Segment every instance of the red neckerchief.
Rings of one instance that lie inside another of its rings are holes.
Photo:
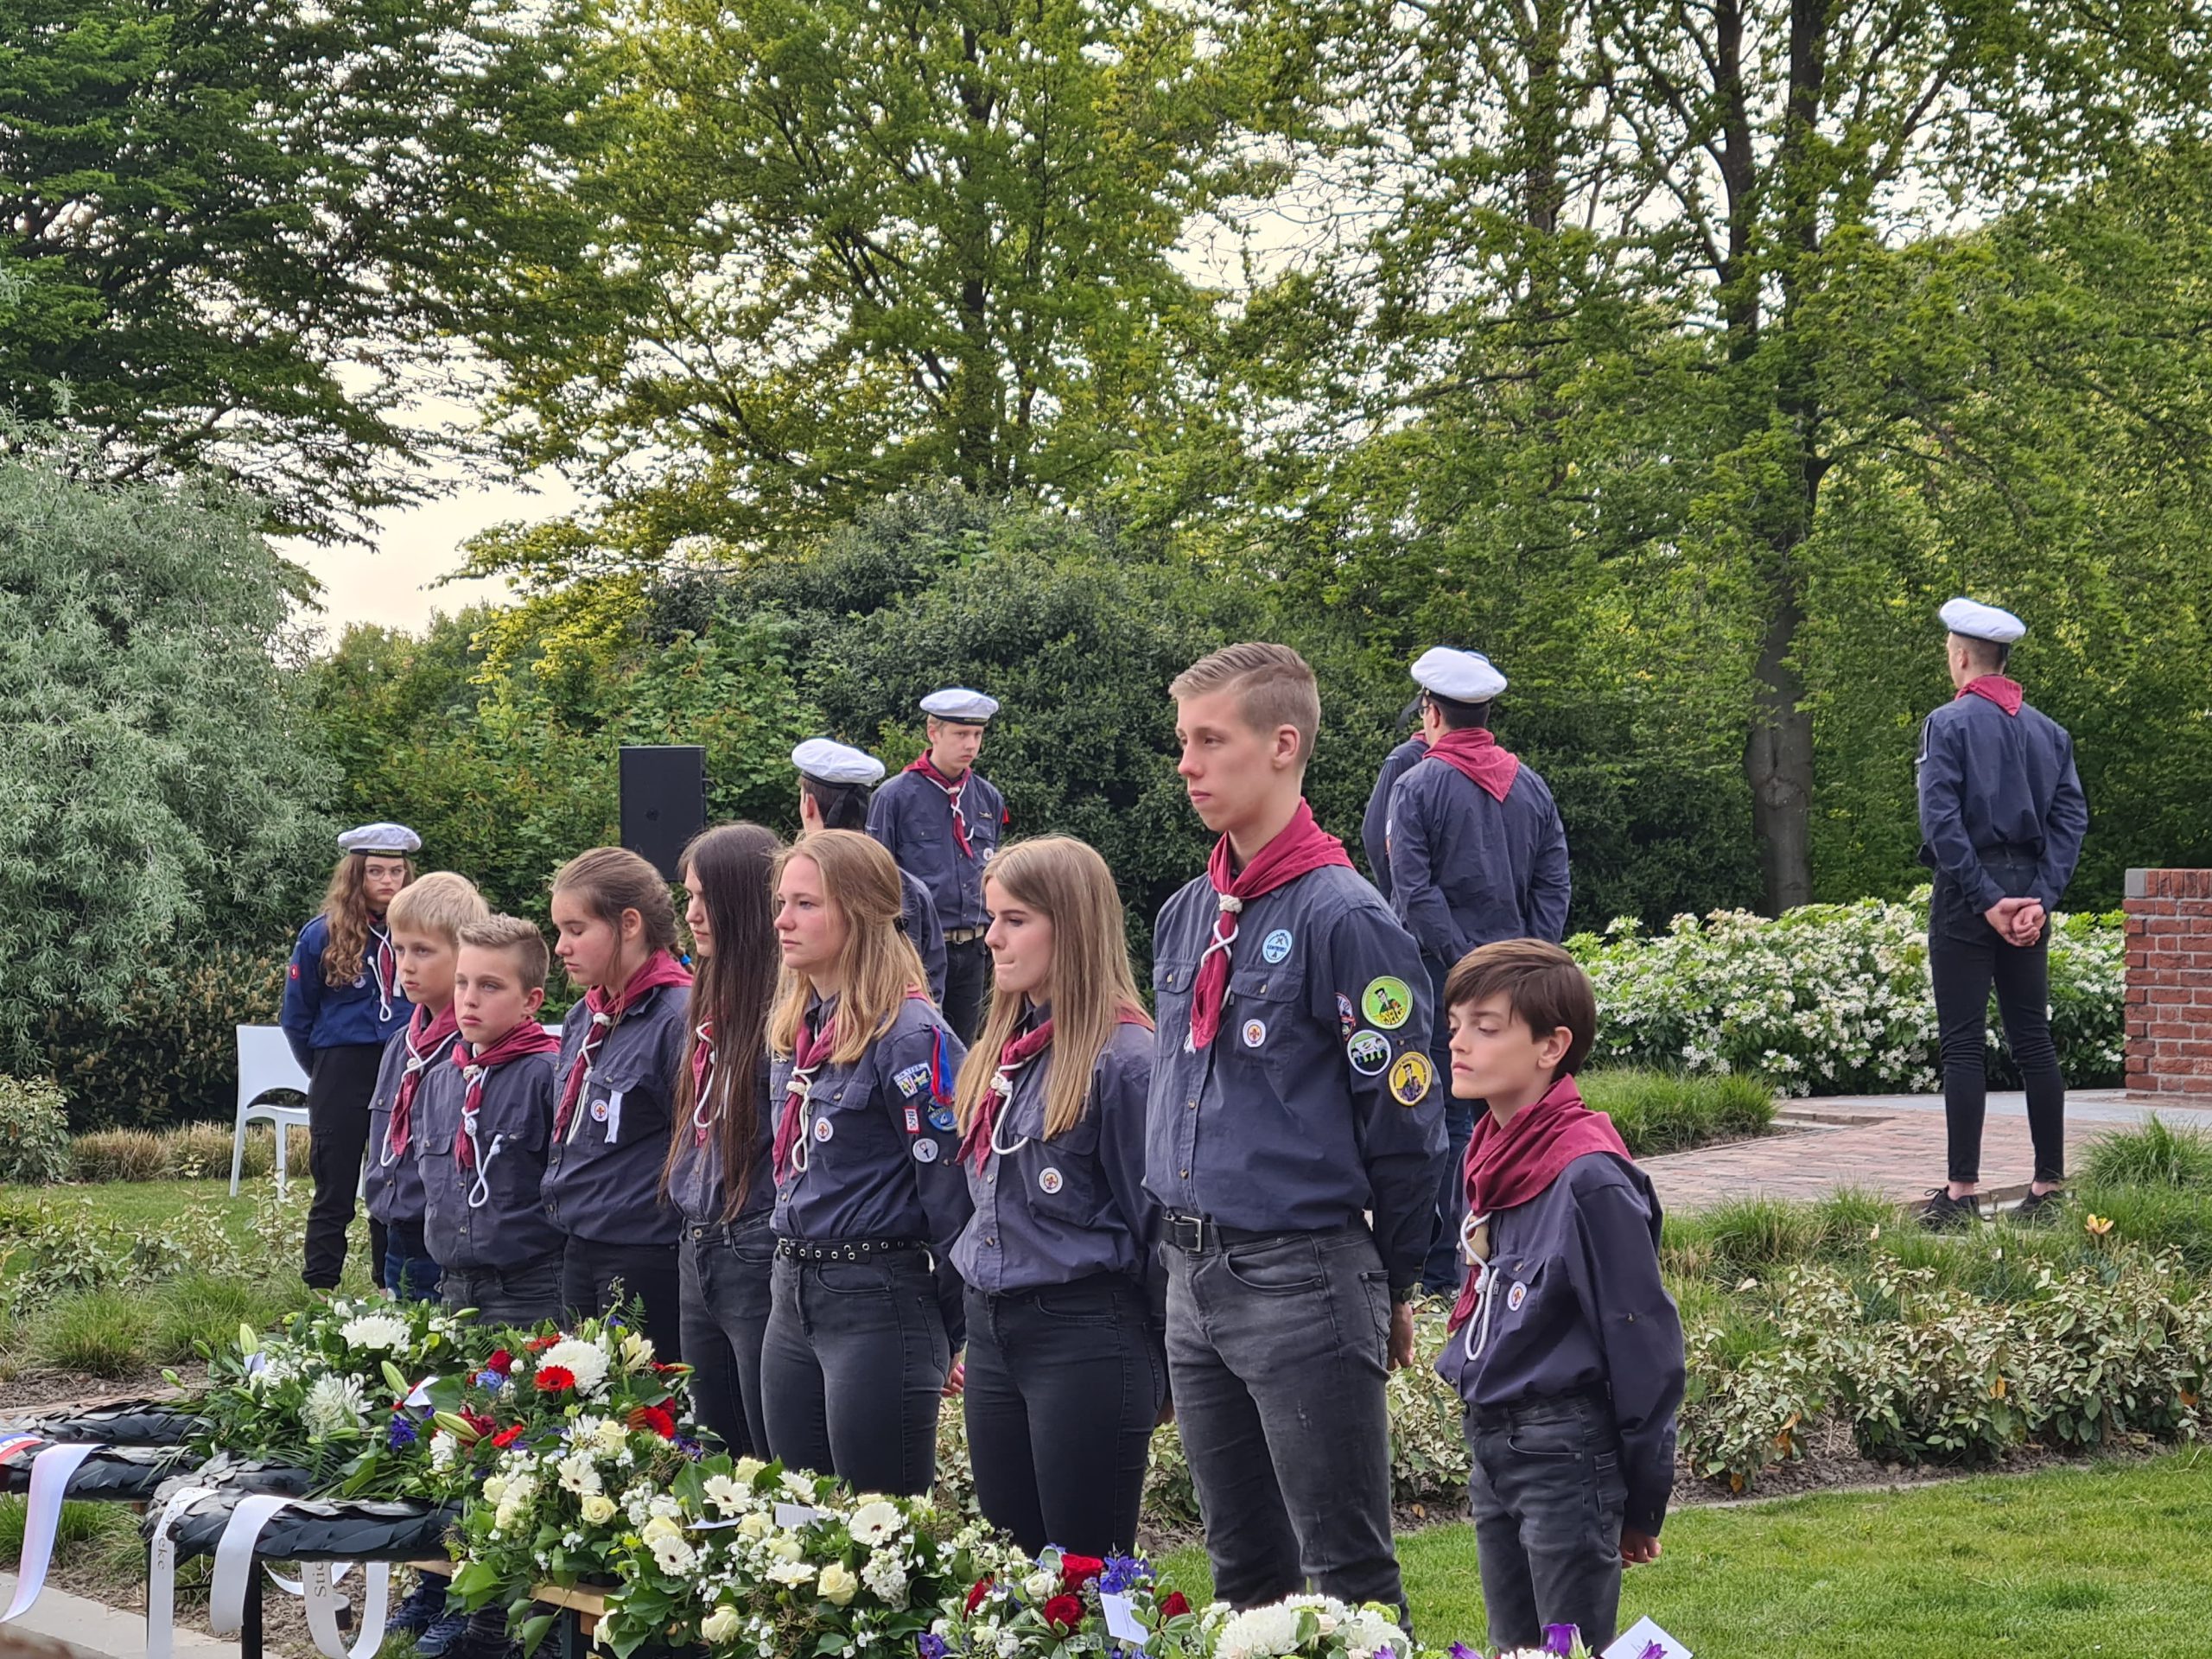
[[[664,986],[690,986],[691,976],[671,953],[662,949],[635,971],[617,998],[609,996],[601,987],[590,988],[584,1001],[591,1019],[575,1061],[569,1072],[556,1116],[553,1134],[556,1141],[564,1139],[599,1049],[622,1017],[648,990]]]
[[[452,1004],[433,1017],[423,1006],[416,1005],[404,1035],[406,1058],[390,1112],[385,1149],[388,1161],[406,1154],[411,1135],[411,1105],[423,1073],[458,1037],[458,1028]]]
[[[983,1173],[991,1150],[997,1111],[1010,1100],[1014,1085],[1013,1074],[1051,1044],[1054,1021],[1048,1016],[1033,1029],[1013,1037],[1001,1046],[995,1076],[979,1100],[976,1113],[957,1157],[963,1160],[972,1156],[975,1171]],[[1146,1024],[1142,1012],[1123,1004],[1116,1009],[1118,1025]]]
[[[707,1109],[714,1073],[715,1056],[712,1020],[702,1021],[696,1029],[696,1039],[691,1058],[694,1094],[693,1123],[696,1146],[704,1147],[715,1115]]]
[[[936,767],[925,751],[907,768],[907,772],[918,773],[945,793],[950,805],[954,837],[963,856],[973,856],[967,832],[963,802],[965,784],[974,775],[971,766],[957,782],[946,779]]]
[[[2016,716],[2024,701],[2024,688],[2018,683],[2002,675],[1992,674],[1980,677],[1970,682],[1958,691],[1957,696],[1979,696],[1999,707],[2008,716]]]
[[[1503,1127],[1487,1109],[1479,1114],[1466,1151],[1464,1172],[1469,1216],[1486,1217],[1523,1204],[1541,1194],[1574,1159],[1592,1153],[1611,1153],[1627,1161],[1630,1156],[1608,1116],[1587,1108],[1572,1076],[1560,1077],[1539,1101],[1518,1112]],[[1455,1332],[1474,1311],[1479,1298],[1479,1274],[1469,1272],[1447,1326]]]
[[[534,1019],[524,1019],[495,1043],[477,1052],[467,1042],[456,1042],[452,1049],[451,1061],[461,1069],[465,1080],[464,1101],[453,1151],[461,1168],[472,1171],[477,1166],[473,1125],[481,1103],[486,1079],[491,1071],[513,1059],[559,1050],[560,1040],[543,1030]]]
[[[1428,747],[1428,755],[1452,766],[1497,801],[1503,802],[1522,765],[1517,756],[1498,747],[1492,733],[1486,729],[1471,728],[1449,729]]]
[[[1339,840],[1319,830],[1309,804],[1302,799],[1291,822],[1239,872],[1231,876],[1230,840],[1224,835],[1210,855],[1206,874],[1217,896],[1218,912],[1196,977],[1186,1052],[1204,1051],[1218,1033],[1230,975],[1231,951],[1237,930],[1237,917],[1245,905],[1314,870],[1334,866],[1353,868]]]

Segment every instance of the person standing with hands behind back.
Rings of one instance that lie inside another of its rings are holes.
[[[1993,983],[2004,1028],[2025,1087],[2035,1167],[2030,1193],[2015,1213],[2030,1221],[2055,1213],[2064,1176],[2064,1084],[2049,1024],[2048,922],[2076,867],[2089,817],[2068,732],[2024,702],[2022,686],[2005,676],[2011,645],[2027,631],[2017,616],[1961,596],[1941,608],[1955,699],[1926,719],[1917,766],[1923,863],[1936,871],[1929,918],[1929,965],[1939,1025],[1948,1143],[1947,1185],[1931,1191],[1922,1224],[1938,1231],[1975,1220],[1986,1083],[1986,1007]]]

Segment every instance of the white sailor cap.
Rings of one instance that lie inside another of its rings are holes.
[[[422,845],[420,835],[405,826],[392,823],[374,823],[356,827],[340,834],[336,840],[341,852],[386,857],[402,856],[418,851]]]
[[[1412,665],[1411,677],[1427,691],[1462,703],[1486,702],[1507,688],[1508,682],[1486,657],[1478,652],[1438,647],[1428,650]]]
[[[1954,598],[1942,607],[1938,618],[1952,634],[2007,645],[2023,637],[2027,631],[2025,624],[2009,612],[1961,596]]]
[[[969,689],[955,687],[940,690],[922,699],[918,705],[923,712],[938,719],[968,724],[985,724],[998,712],[1000,705],[995,700],[984,694]]]
[[[798,745],[791,753],[792,764],[802,774],[825,784],[873,785],[880,780],[887,770],[881,762],[857,748],[826,739],[810,739]]]

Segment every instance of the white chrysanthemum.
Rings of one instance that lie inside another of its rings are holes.
[[[702,1621],[699,1632],[703,1639],[710,1643],[719,1644],[728,1643],[737,1635],[743,1622],[736,1611],[726,1606],[719,1606]]]
[[[747,1505],[749,1495],[728,1476],[716,1475],[708,1478],[703,1485],[703,1495],[707,1502],[724,1518],[737,1516]]]
[[[338,1327],[338,1334],[346,1338],[346,1346],[395,1354],[407,1351],[407,1322],[396,1313],[364,1313],[359,1319],[349,1319]]]
[[[438,1471],[448,1470],[457,1462],[459,1452],[458,1443],[454,1435],[441,1428],[433,1433],[430,1442],[430,1462],[433,1469]]]
[[[788,1586],[813,1582],[817,1574],[812,1566],[801,1560],[781,1559],[770,1567],[766,1575],[772,1582]]]
[[[604,1386],[610,1365],[606,1351],[595,1343],[571,1338],[563,1339],[537,1355],[537,1369],[541,1371],[552,1366],[565,1369],[574,1376],[575,1390],[581,1396],[595,1396]]]
[[[601,1491],[601,1478],[589,1455],[584,1452],[574,1452],[560,1460],[556,1465],[561,1488],[579,1496],[587,1496]]]
[[[308,1389],[302,1408],[302,1420],[311,1439],[321,1440],[341,1434],[359,1433],[363,1427],[367,1404],[365,1391],[358,1379],[328,1373],[316,1379]]]
[[[849,1535],[857,1541],[870,1548],[877,1547],[896,1535],[901,1528],[902,1519],[897,1507],[887,1500],[878,1498],[865,1502],[853,1512],[849,1523]]]
[[[1300,1608],[1280,1604],[1248,1610],[1233,1615],[1222,1628],[1215,1649],[1216,1659],[1273,1659],[1293,1651],[1299,1639],[1300,1623]]]

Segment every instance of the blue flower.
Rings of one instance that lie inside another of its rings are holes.
[[[1579,1629],[1572,1624],[1551,1624],[1545,1626],[1542,1645],[1545,1651],[1563,1659],[1571,1654],[1579,1638]]]
[[[416,1428],[403,1416],[395,1415],[391,1421],[388,1429],[388,1441],[391,1449],[397,1450],[415,1444],[418,1437]]]
[[[1153,1575],[1147,1563],[1141,1558],[1109,1554],[1105,1559],[1105,1567],[1097,1582],[1101,1594],[1127,1595],[1135,1586],[1152,1583]]]
[[[508,1379],[499,1372],[487,1370],[480,1373],[474,1380],[476,1386],[494,1393],[505,1385]]]
[[[677,1450],[688,1459],[694,1461],[701,1459],[705,1454],[705,1450],[702,1443],[697,1440],[679,1435],[674,1440],[673,1444]]]
[[[931,1632],[923,1631],[917,1636],[918,1659],[946,1659],[950,1649],[945,1640]]]

